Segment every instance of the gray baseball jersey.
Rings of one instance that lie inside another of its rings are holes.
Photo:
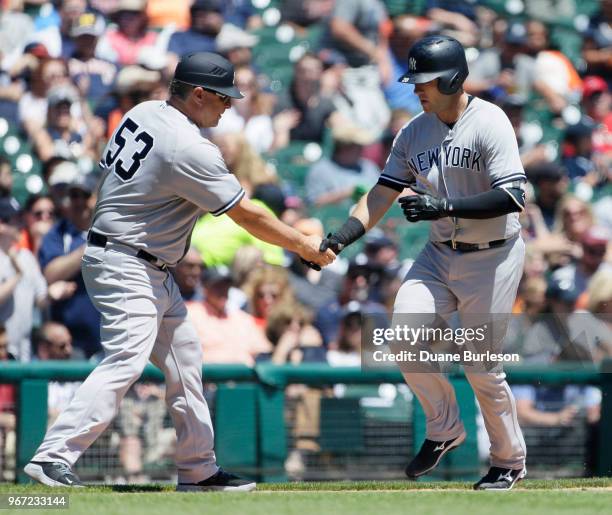
[[[162,101],[148,101],[138,105],[125,114],[118,128],[104,150],[100,165],[106,172],[100,186],[92,226],[95,231],[134,247],[143,249],[171,266],[182,258],[196,220],[205,210],[218,217],[242,200],[244,192],[235,176],[229,173],[218,148],[201,135],[199,128],[181,112]]]
[[[410,121],[397,135],[383,171],[379,180],[380,184],[399,190],[420,181],[433,193],[440,197],[453,198],[469,196],[485,192],[493,188],[501,188],[523,183],[526,178],[520,159],[517,142],[512,126],[503,111],[492,103],[473,97],[455,125],[451,128],[432,113],[421,113]],[[432,241],[454,240],[469,243],[480,243],[509,238],[517,234],[520,228],[517,212],[484,220],[445,218],[432,222],[430,237]]]

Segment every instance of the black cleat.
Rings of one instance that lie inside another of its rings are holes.
[[[464,432],[460,435],[453,439],[441,442],[438,442],[426,439],[422,445],[418,453],[408,465],[405,471],[406,475],[410,478],[415,478],[424,475],[436,467],[441,459],[445,454],[463,443],[466,437],[466,433]]]
[[[213,476],[197,483],[179,483],[177,486],[177,491],[186,492],[211,491],[225,491],[248,492],[253,490],[257,487],[255,482],[243,479],[233,474],[224,471],[221,467]]]
[[[491,467],[485,476],[481,479],[473,486],[474,490],[485,490],[506,491],[511,490],[514,485],[525,477],[527,472],[525,468],[519,469],[511,469],[496,467]]]
[[[77,475],[73,472],[69,466],[61,462],[44,462],[30,461],[24,468],[24,472],[33,479],[45,485],[55,487],[85,487]]]

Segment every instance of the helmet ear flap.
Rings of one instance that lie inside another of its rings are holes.
[[[452,72],[444,74],[439,77],[437,86],[440,93],[447,95],[451,95],[457,92],[461,84],[460,77],[460,73],[457,71]]]

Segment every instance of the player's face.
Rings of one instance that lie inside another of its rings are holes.
[[[448,95],[444,95],[438,90],[437,83],[438,79],[433,80],[425,83],[415,84],[415,92],[419,98],[424,111],[428,113],[438,113],[447,110],[452,104],[454,96]]]
[[[228,97],[220,97],[217,93],[198,87],[194,89],[195,100],[198,102],[198,112],[196,115],[198,125],[202,128],[217,126],[225,110],[231,107],[231,99]]]

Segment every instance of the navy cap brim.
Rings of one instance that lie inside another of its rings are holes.
[[[435,79],[440,77],[444,72],[419,73],[413,74],[415,73],[408,72],[400,77],[397,82],[404,83],[417,84],[429,82]]]

